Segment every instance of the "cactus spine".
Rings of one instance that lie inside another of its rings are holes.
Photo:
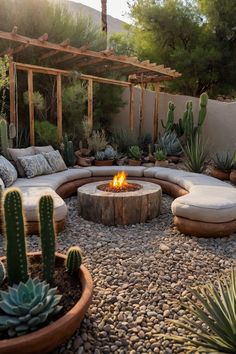
[[[53,217],[53,199],[49,194],[40,198],[39,205],[40,227],[41,246],[42,250],[43,272],[43,277],[47,282],[51,282],[53,278],[54,271],[55,265],[55,233]]]
[[[4,214],[5,230],[7,241],[7,260],[8,278],[8,282],[10,285],[17,284],[21,281],[26,282],[28,278],[28,274],[27,261],[25,240],[24,225],[24,220],[23,216],[21,196],[19,191],[13,189],[7,192],[6,192],[3,205],[4,209]]]
[[[64,144],[63,153],[64,160],[67,166],[74,166],[75,160],[74,149],[73,142],[68,140],[68,137],[66,133],[64,136],[63,146]]]
[[[78,271],[79,270],[82,263],[82,254],[80,248],[76,246],[72,247],[71,246],[69,250],[68,251],[66,261],[66,267],[68,271],[69,274],[72,275]]]
[[[6,277],[6,270],[4,265],[2,261],[0,261],[0,286],[1,286]]]

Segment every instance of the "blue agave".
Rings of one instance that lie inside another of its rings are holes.
[[[19,336],[35,330],[39,326],[46,321],[49,315],[58,313],[62,307],[58,305],[62,296],[56,294],[57,288],[50,288],[48,284],[44,281],[43,282],[36,278],[32,279],[30,277],[26,283],[20,282],[19,284],[12,287],[8,287],[8,291],[0,291],[0,295],[1,299],[0,304],[0,308],[5,314],[0,316],[0,330],[3,331],[7,330],[10,337]]]

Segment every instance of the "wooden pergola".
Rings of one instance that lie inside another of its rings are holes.
[[[144,96],[145,88],[148,83],[152,83],[155,87],[155,103],[153,121],[154,140],[156,140],[158,132],[158,113],[160,90],[160,83],[168,80],[172,80],[182,75],[176,71],[166,67],[152,63],[148,60],[144,61],[140,61],[135,57],[131,57],[123,55],[115,56],[111,50],[106,50],[98,52],[90,50],[85,46],[78,48],[71,46],[68,39],[59,44],[56,44],[48,41],[48,36],[46,33],[36,39],[23,36],[17,33],[17,27],[14,27],[13,32],[6,32],[0,31],[0,39],[5,49],[0,54],[0,56],[7,55],[11,58],[9,70],[10,84],[10,122],[16,123],[16,74],[17,70],[26,71],[28,80],[29,121],[30,133],[30,144],[34,146],[35,140],[33,96],[33,73],[39,73],[56,76],[57,88],[57,125],[59,138],[62,138],[62,76],[70,76],[71,72],[75,70],[81,72],[80,79],[88,81],[88,119],[92,128],[93,124],[93,82],[117,85],[129,88],[130,93],[129,112],[129,127],[132,132],[134,129],[134,106],[135,102],[134,93],[134,85],[141,85],[140,119],[139,126],[139,133],[141,134],[143,130],[144,118]],[[112,73],[118,73],[123,76],[127,77],[127,81],[117,80],[105,77]],[[30,60],[33,54],[27,55],[27,50],[33,47],[36,60],[34,66]]]

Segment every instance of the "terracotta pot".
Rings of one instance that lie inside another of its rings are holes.
[[[169,163],[168,160],[164,160],[160,161],[157,160],[155,163],[155,166],[162,167],[167,167]]]
[[[230,176],[230,172],[221,170],[214,167],[209,170],[209,175],[218,179],[223,180],[229,180]]]
[[[234,184],[236,185],[236,169],[233,169],[230,174],[230,181]]]
[[[141,164],[141,160],[137,160],[129,159],[128,161],[128,165],[133,166],[140,166]]]
[[[82,265],[78,274],[78,282],[80,281],[82,288],[82,294],[79,300],[70,311],[54,322],[32,333],[11,339],[0,340],[0,354],[37,354],[48,353],[52,351],[70,337],[71,337],[76,330],[80,325],[91,302],[93,290],[93,282],[90,274],[86,267]],[[64,263],[66,256],[58,253],[56,253],[56,262]],[[28,255],[34,257],[40,261],[41,257],[40,251],[35,253],[28,253]],[[1,256],[0,260],[4,260],[6,258]]]
[[[95,160],[95,166],[112,166],[113,164],[113,160]]]
[[[180,161],[180,157],[179,156],[169,155],[167,157],[169,162],[175,163],[176,164]]]

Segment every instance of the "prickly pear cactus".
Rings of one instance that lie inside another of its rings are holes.
[[[55,266],[55,233],[53,215],[54,208],[53,205],[53,201],[52,196],[49,195],[40,197],[39,206],[40,230],[41,245],[42,251],[43,273],[44,278],[47,282],[51,282],[53,279],[54,270]]]
[[[7,243],[7,261],[8,281],[9,285],[16,284],[20,282],[26,282],[28,278],[27,260],[25,239],[24,220],[22,208],[22,202],[20,193],[17,189],[13,189],[6,192],[4,196],[3,206],[4,212],[4,224]]]

